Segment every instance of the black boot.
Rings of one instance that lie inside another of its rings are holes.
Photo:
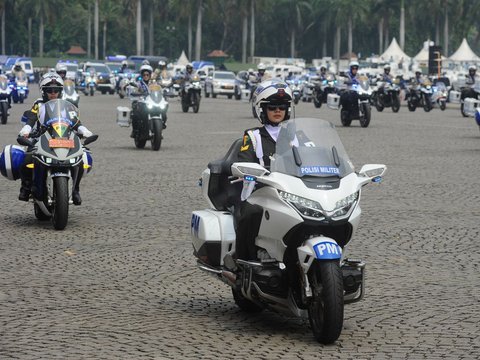
[[[31,183],[27,181],[22,181],[20,191],[18,198],[21,201],[25,201],[27,202],[29,200],[31,192]]]
[[[83,163],[81,163],[78,168],[78,172],[75,179],[75,184],[72,193],[72,200],[74,205],[81,205],[82,201],[79,191],[79,185],[84,172]]]

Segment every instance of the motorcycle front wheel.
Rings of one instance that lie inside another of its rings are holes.
[[[396,94],[392,95],[392,110],[395,114],[396,113],[399,111],[400,107],[400,100],[399,95],[395,93]]]
[[[464,103],[462,102],[460,106],[460,110],[463,117],[468,117],[468,114],[465,113],[464,108]]]
[[[197,93],[193,94],[193,104],[192,108],[194,113],[198,113],[200,104],[200,97]]]
[[[8,104],[5,102],[1,102],[1,122],[2,124],[6,124],[8,119]]]
[[[54,199],[52,209],[52,221],[53,225],[56,230],[62,230],[66,227],[68,220],[69,201],[68,196],[68,178],[61,176],[53,178],[53,193]]]
[[[368,127],[371,119],[371,108],[369,104],[364,104],[366,103],[362,104],[363,110],[363,114],[360,119],[360,123],[361,127],[365,128]]]
[[[446,108],[446,102],[443,100],[442,99],[439,103],[440,108],[443,112]]]
[[[308,308],[309,320],[315,339],[322,344],[330,344],[334,342],[339,338],[343,325],[344,308],[343,293],[343,279],[341,269],[338,261],[321,261],[315,260],[311,267],[309,274],[310,283],[313,288],[313,299]]]
[[[182,110],[184,113],[188,112],[189,107],[188,102],[188,100],[184,98],[187,96],[185,94],[182,98],[181,103]]]
[[[160,149],[162,140],[162,132],[163,130],[162,121],[156,120],[158,121],[153,121],[153,136],[151,142],[152,150],[157,151]]]
[[[409,111],[414,112],[416,109],[416,105],[409,101],[408,103],[407,101],[407,106]]]
[[[147,140],[145,139],[139,139],[137,136],[134,140],[135,144],[136,147],[140,149],[143,149],[145,146]]]

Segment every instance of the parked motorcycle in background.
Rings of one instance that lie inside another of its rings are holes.
[[[191,81],[185,81],[182,88],[181,93],[181,103],[183,112],[188,112],[189,107],[192,107],[193,113],[198,113],[200,104],[201,96],[201,87],[200,80],[199,76],[196,75],[192,77]]]
[[[446,104],[448,96],[448,91],[446,86],[445,83],[444,83],[440,81],[436,81],[432,87],[432,94],[431,99],[432,107],[438,106],[443,112],[446,108]]]
[[[165,99],[160,85],[156,83],[149,84],[149,90],[148,94],[138,94],[126,89],[132,102],[132,109],[125,107],[117,107],[117,124],[122,127],[129,127],[136,118],[136,127],[132,132],[131,137],[133,137],[136,148],[144,148],[148,140],[151,141],[151,146],[152,150],[157,151],[160,149],[163,138],[163,132],[167,115],[168,103]]]
[[[7,77],[3,75],[0,75],[0,116],[1,124],[6,124],[8,119],[9,114],[8,110],[9,106],[9,99],[11,96],[11,88],[9,87],[9,83]]]
[[[68,101],[77,107],[79,106],[79,96],[75,88],[75,84],[72,80],[68,79],[67,78],[64,82],[64,86],[63,90],[62,99]]]
[[[386,170],[386,165],[365,165],[356,173],[333,125],[323,119],[297,118],[281,122],[275,153],[272,159],[270,171],[256,163],[235,163],[236,157],[242,144],[241,139],[235,142],[223,159],[211,162],[202,174],[201,185],[203,195],[209,205],[208,209],[193,212],[191,219],[191,236],[198,267],[231,287],[233,298],[238,307],[247,312],[257,312],[267,309],[286,314],[309,319],[313,334],[317,341],[324,344],[331,344],[338,339],[343,328],[344,304],[360,301],[365,291],[364,275],[365,263],[360,260],[347,259],[344,255],[346,247],[359,224],[361,211],[359,203],[363,186],[373,182],[378,184]],[[258,260],[246,260],[235,258],[235,232],[233,214],[235,203],[246,198],[249,203],[263,207],[263,214],[255,242]],[[239,180],[232,182],[232,175]]]
[[[359,120],[361,127],[365,128],[368,127],[371,119],[371,110],[370,99],[372,92],[369,79],[365,76],[360,76],[358,79],[358,84],[351,84],[349,88],[344,88],[341,90],[340,103],[341,110],[340,115],[342,126],[350,126],[353,119],[354,120]],[[351,91],[357,94],[358,108],[358,112],[355,111],[355,106],[349,102],[356,97],[351,95]]]

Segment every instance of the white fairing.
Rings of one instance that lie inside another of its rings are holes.
[[[233,217],[230,213],[207,209],[208,210],[195,211],[192,213],[191,226],[191,233],[194,250],[199,251],[206,242],[213,244],[217,243],[221,245],[220,261],[220,265],[223,265],[223,260],[226,254],[232,254],[235,249],[235,231],[233,223]]]

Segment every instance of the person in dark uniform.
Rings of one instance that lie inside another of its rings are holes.
[[[276,143],[280,130],[279,124],[283,121],[289,119],[291,111],[292,95],[292,91],[286,83],[278,79],[274,79],[265,81],[259,84],[260,90],[256,96],[255,110],[258,118],[262,124],[262,126],[246,130],[243,137],[243,142],[237,157],[239,162],[253,162],[258,163],[268,169],[270,168],[271,158],[275,153]],[[242,200],[235,208],[234,213],[236,237],[236,246],[235,255],[237,259],[250,260],[256,260],[257,256],[255,244],[255,239],[258,234],[263,213],[263,208],[258,205],[251,204],[246,200]]]

